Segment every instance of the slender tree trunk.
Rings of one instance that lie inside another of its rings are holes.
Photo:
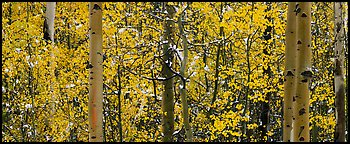
[[[183,119],[186,131],[187,142],[192,142],[192,131],[189,120],[188,105],[187,100],[186,85],[186,81],[182,81],[181,85],[183,86],[181,87],[180,88],[180,92],[182,104],[183,112]],[[184,33],[182,22],[183,13],[178,19],[178,23],[181,37],[182,41],[183,51],[183,59],[181,63],[180,74],[184,77],[186,78],[187,76],[185,72],[186,72],[186,66],[188,59],[188,54],[187,39]]]
[[[297,68],[297,87],[295,99],[295,109],[293,110],[295,118],[293,129],[293,136],[294,136],[293,140],[299,142],[310,142],[309,121],[309,90],[308,86],[310,81],[312,77],[311,62],[311,6],[312,2],[301,2],[296,4],[296,8],[297,38],[297,50],[299,53],[299,60]]]
[[[335,31],[335,60],[334,81],[336,98],[335,102],[336,112],[336,121],[335,138],[335,142],[345,142],[345,96],[343,67],[344,63],[344,51],[343,40],[344,36],[343,32],[342,11],[342,3],[340,2],[335,2],[334,4],[335,26],[334,25]]]
[[[56,96],[54,87],[55,85],[55,63],[56,65],[55,58],[55,51],[56,49],[54,47],[54,27],[55,11],[55,7],[56,3],[54,2],[47,2],[47,9],[46,13],[47,23],[48,29],[47,27],[48,36],[50,37],[48,37],[51,42],[52,50],[50,55],[51,55],[51,76],[52,76],[51,81],[50,89],[51,93],[51,111],[50,118],[53,119],[55,112],[55,106]]]
[[[44,26],[44,39],[48,41],[49,39],[53,44],[54,40],[54,25],[55,13],[55,9],[56,3],[54,2],[47,2],[46,12],[46,16]]]
[[[222,39],[221,43],[218,45],[217,50],[216,56],[215,69],[215,75],[214,88],[213,97],[211,101],[211,106],[209,110],[209,113],[208,117],[210,120],[210,115],[214,114],[213,113],[213,106],[216,100],[218,91],[219,84],[217,83],[219,82],[218,79],[220,61],[221,49],[224,45],[224,30],[223,32],[224,27],[220,27],[220,31],[219,34]],[[221,5],[220,12],[221,12],[219,18],[220,20],[218,21],[222,22],[223,16],[222,17],[223,9],[223,5],[221,1]],[[212,123],[213,125],[213,120]]]
[[[103,87],[103,81],[102,76],[103,72],[102,65],[103,60],[102,41],[102,2],[90,2],[89,9],[90,29],[90,55],[89,53],[90,61],[88,67],[90,71],[89,80],[90,85],[89,86],[89,101],[88,108],[89,114],[88,112],[89,124],[89,142],[103,142],[103,125],[102,121],[103,117],[103,105],[102,101],[103,97],[102,93]]]
[[[293,96],[295,96],[296,88],[296,76],[295,78],[296,72],[297,49],[296,44],[297,44],[296,35],[296,16],[294,11],[296,6],[296,2],[289,2],[288,5],[287,19],[286,38],[285,60],[285,70],[284,77],[285,75],[284,90],[284,101],[283,110],[284,108],[283,115],[283,141],[286,142],[290,142],[291,140],[292,121],[293,115],[293,110],[292,105],[293,101]]]
[[[266,141],[268,140],[268,136],[267,134],[268,130],[269,116],[269,108],[270,110],[269,104],[269,100],[272,94],[272,92],[267,92],[266,95],[265,101],[262,101],[261,104],[261,111],[260,118],[261,124],[258,128],[260,134],[260,138],[259,141],[262,142]],[[263,50],[263,54],[269,56],[270,56],[271,47],[270,45],[272,44],[268,44],[268,42],[271,38],[272,28],[272,26],[267,26],[264,33],[263,38],[265,42],[265,47]],[[270,66],[267,63],[267,67],[263,67],[263,74],[267,76],[268,76],[267,82],[269,82],[271,80],[272,74]],[[268,8],[264,11],[268,12],[267,11],[271,10],[271,4],[267,2]],[[264,18],[268,20],[269,21],[271,21],[271,18],[267,16],[267,17]],[[269,59],[264,59],[264,61],[269,61]]]
[[[122,115],[121,106],[121,94],[122,90],[121,92],[122,87],[121,82],[122,84],[121,80],[121,76],[120,65],[118,65],[118,110],[119,110],[118,114],[119,126],[118,124],[119,132],[119,136],[120,142],[123,142],[122,124],[122,120],[121,115]]]
[[[173,82],[173,78],[170,79],[163,82],[164,86],[164,92],[162,96],[162,119],[163,117],[162,126],[162,131],[164,135],[163,140],[163,142],[172,142],[173,140],[174,124],[174,103]],[[170,48],[170,42],[173,46],[174,44],[172,40],[175,23],[172,20],[175,14],[175,10],[173,6],[169,6],[168,4],[165,4],[166,9],[168,13],[168,18],[170,19],[165,21],[165,28],[164,26],[165,31],[164,35],[165,41],[168,41],[164,44],[163,51],[163,55],[164,53],[163,60],[165,61],[162,67],[162,73],[163,77],[167,78],[172,76],[172,71],[168,68],[173,66],[171,64],[173,60],[172,51],[168,48]]]
[[[54,86],[55,88],[55,78],[56,80],[55,71],[55,66],[56,62],[55,57],[55,53],[56,49],[54,47],[54,34],[55,30],[54,29],[55,9],[56,3],[54,2],[47,2],[46,5],[46,14],[44,23],[44,27],[43,31],[44,33],[44,37],[45,41],[51,44],[51,50],[50,54],[51,60],[49,64],[50,66],[50,77],[51,75],[50,82],[50,87],[49,85],[51,98],[50,107],[51,112],[50,110],[49,120],[45,120],[50,123],[46,123],[46,125],[50,127],[53,125],[53,121],[55,112],[55,106],[56,96]]]

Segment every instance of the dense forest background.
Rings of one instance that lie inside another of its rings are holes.
[[[104,141],[110,142],[119,141],[162,141],[161,124],[161,95],[164,90],[161,73],[163,62],[162,44],[170,43],[174,61],[170,62],[175,72],[180,72],[180,67],[183,56],[183,37],[188,41],[188,60],[186,72],[186,88],[189,111],[189,120],[193,133],[193,142],[216,141],[282,141],[285,49],[285,34],[287,18],[287,2],[167,2],[176,9],[173,17],[170,21],[174,21],[174,34],[171,38],[171,42],[164,40],[164,21],[168,19],[164,4],[159,2],[115,2],[102,4],[103,56],[103,127]],[[2,7],[2,141],[70,141],[88,141],[88,128],[89,46],[89,3],[79,2],[56,2],[54,46],[49,44],[44,38],[44,26],[46,2],[3,2]],[[334,141],[334,133],[336,121],[335,113],[334,72],[334,19],[333,2],[313,2],[311,27],[312,35],[312,66],[313,76],[310,83],[310,141]],[[173,77],[174,103],[174,141],[185,141],[185,129],[183,123],[180,91],[183,87],[181,77]],[[345,102],[347,106],[348,46],[348,4],[343,2],[344,40],[345,57],[344,68],[346,97]],[[181,33],[178,20],[182,20],[183,30]],[[266,128],[266,132],[260,132]]]

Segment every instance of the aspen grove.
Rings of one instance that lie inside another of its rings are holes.
[[[348,2],[343,2],[2,2],[2,62],[2,142],[205,142],[346,142],[348,135],[348,89],[347,85],[348,67]]]

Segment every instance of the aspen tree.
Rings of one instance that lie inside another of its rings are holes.
[[[103,76],[102,78],[103,73],[102,64],[103,60],[102,47],[102,2],[90,2],[89,9],[89,14],[90,26],[89,30],[90,36],[90,51],[89,55],[90,61],[88,65],[89,71],[90,71],[89,76],[89,100],[88,104],[89,132],[89,142],[103,142],[103,131],[102,127],[103,123],[102,124],[103,116],[103,105],[102,101],[103,97],[102,95],[103,85]]]
[[[50,108],[51,110],[49,118],[49,121],[46,121],[46,125],[51,126],[52,126],[53,123],[52,122],[54,118],[55,110],[55,106],[56,96],[54,86],[55,88],[55,64],[56,66],[55,57],[55,52],[58,49],[54,48],[54,34],[55,30],[54,29],[55,9],[56,3],[54,2],[47,2],[46,5],[46,14],[44,22],[44,30],[43,28],[44,34],[44,38],[48,43],[50,40],[52,50],[51,50],[50,54],[51,58],[50,66],[51,74],[50,73],[51,78],[50,89],[51,99],[51,103]]]
[[[162,131],[164,135],[163,138],[163,142],[169,142],[173,141],[174,123],[174,103],[173,82],[173,78],[172,78],[163,82],[164,86],[164,91],[162,97]],[[163,57],[164,62],[162,68],[162,73],[163,77],[168,78],[172,76],[172,73],[170,69],[172,66],[171,64],[173,60],[173,56],[171,50],[169,50],[170,48],[170,44],[174,45],[173,41],[172,41],[174,29],[175,24],[173,20],[175,14],[175,10],[173,6],[169,6],[166,2],[165,6],[168,13],[168,17],[165,21],[164,28],[165,32],[163,37],[165,38],[164,42],[163,51],[164,56]]]
[[[336,122],[335,137],[335,142],[345,142],[345,92],[344,79],[343,70],[344,58],[343,39],[344,35],[343,33],[342,10],[342,3],[340,2],[334,2],[334,14],[335,24],[334,28],[335,38],[335,64],[334,77],[335,93],[336,97],[335,101],[336,113]]]
[[[192,142],[192,130],[189,121],[188,107],[187,98],[186,85],[186,81],[182,81],[182,87],[180,87],[180,91],[182,106],[183,112],[184,126],[185,124],[187,142]],[[186,66],[188,59],[188,54],[187,39],[184,33],[182,22],[183,12],[180,17],[178,19],[178,23],[181,37],[182,41],[183,51],[183,58],[181,62],[180,73],[183,77],[187,77],[186,73]]]
[[[295,100],[295,106],[293,110],[293,113],[295,120],[293,123],[293,141],[298,141],[302,142],[303,141],[307,142],[310,141],[309,126],[309,90],[308,85],[312,77],[311,64],[311,6],[312,2],[301,2],[296,4],[296,10],[295,8],[296,13],[297,35],[297,51],[298,55],[297,76],[297,85],[296,94],[293,98],[293,102]]]
[[[296,45],[297,41],[296,40],[296,16],[294,11],[296,6],[296,2],[289,2],[288,5],[287,18],[286,39],[285,60],[285,70],[284,77],[285,75],[284,90],[284,97],[283,120],[283,141],[286,142],[290,142],[291,140],[292,121],[293,113],[292,103],[293,103],[292,99],[295,94],[296,86],[296,63],[297,58]]]
[[[55,77],[55,51],[56,49],[54,47],[54,27],[55,11],[55,7],[56,3],[54,2],[47,2],[46,20],[47,27],[48,37],[51,42],[52,49],[51,56],[52,60],[51,67],[51,71],[52,81],[50,86],[51,94],[51,112],[50,116],[52,119],[55,112],[55,92],[54,88],[55,82],[54,83]]]

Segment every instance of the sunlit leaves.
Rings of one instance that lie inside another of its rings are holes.
[[[189,43],[188,77],[187,88],[190,113],[190,121],[194,134],[194,141],[241,141],[245,138],[255,142],[259,136],[255,134],[259,125],[260,102],[270,102],[270,129],[267,134],[270,141],[280,141],[283,82],[286,15],[287,3],[245,2],[172,2],[168,5],[176,6],[175,22],[183,10],[185,35]],[[4,123],[10,130],[3,131],[3,141],[33,141],[34,126],[37,132],[36,141],[88,141],[87,109],[88,91],[88,67],[89,52],[88,3],[72,3],[58,2],[56,7],[55,30],[55,48],[42,39],[42,30],[45,11],[45,2],[10,3],[2,3],[2,66],[3,106],[3,110],[9,113],[9,120]],[[160,77],[161,66],[163,62],[160,58],[163,41],[165,13],[163,3],[149,2],[114,2],[103,4],[103,52],[105,56],[104,65],[104,84],[109,85],[104,90],[105,129],[106,141],[119,141],[119,125],[122,124],[123,141],[161,141],[161,94],[163,90],[162,82],[143,79],[141,75],[147,77]],[[334,109],[333,74],[333,25],[332,3],[314,2],[312,10],[312,35],[313,69],[315,74],[310,85],[311,94],[310,101],[310,115],[311,129],[317,128],[323,133],[317,133],[319,141],[331,141],[335,123]],[[176,77],[174,81],[175,101],[175,141],[184,141],[184,134],[179,93],[180,78]],[[52,121],[52,127],[47,126],[51,98],[49,86],[52,81],[56,82],[54,88],[57,95],[57,110]],[[173,40],[180,54],[182,49],[179,31],[176,24]],[[216,67],[215,63],[218,46],[222,46],[218,70],[218,78],[214,75]],[[211,105],[215,80],[218,80],[218,92],[216,101]],[[271,25],[271,39],[263,40],[264,32]],[[175,54],[174,61],[174,71],[179,71],[180,59]],[[50,63],[56,65],[55,77],[50,77]],[[242,122],[247,122],[247,130],[253,131],[251,135],[244,134]],[[33,112],[26,112],[26,104],[31,104],[34,99]],[[121,110],[118,101],[119,84],[121,84]],[[54,60],[49,54],[56,48]],[[213,109],[213,114],[208,114],[209,107]],[[270,67],[270,76],[264,71]],[[220,35],[220,27],[223,27],[223,36]],[[118,116],[119,110],[121,112],[121,122]],[[272,93],[271,97],[267,98],[267,93]],[[271,10],[265,10],[270,6]],[[270,21],[265,18],[270,17]],[[246,102],[246,97],[250,106]]]

